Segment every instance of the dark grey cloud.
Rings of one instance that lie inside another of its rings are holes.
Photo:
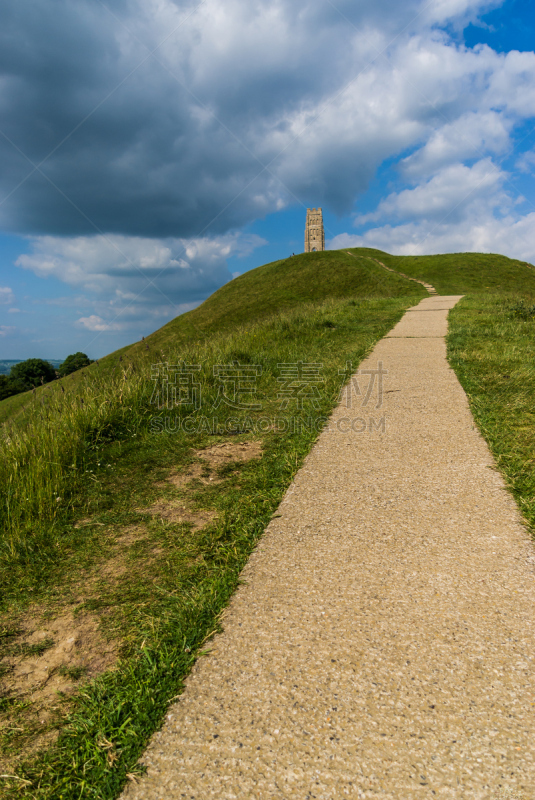
[[[7,231],[32,234],[89,235],[97,230],[133,236],[180,237],[224,233],[292,201],[295,192],[304,203],[327,201],[336,211],[348,210],[382,158],[414,141],[415,132],[406,137],[395,119],[386,136],[354,128],[353,138],[336,144],[344,95],[343,88],[397,36],[406,37],[420,26],[433,24],[432,8],[437,19],[482,6],[480,0],[438,0],[430,6],[419,0],[403,3],[392,0],[337,0],[332,4],[317,0],[300,3],[277,0],[183,2],[62,0],[7,0],[0,9],[0,101],[2,112],[0,202],[0,224]],[[358,99],[348,94],[355,123],[359,121]],[[33,168],[25,156],[36,164],[46,159],[39,171],[27,177]],[[361,112],[370,99],[363,93]]]

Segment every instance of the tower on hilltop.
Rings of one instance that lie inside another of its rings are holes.
[[[322,213],[322,208],[307,209],[305,233],[305,245],[304,252],[321,251],[325,250],[325,240]]]

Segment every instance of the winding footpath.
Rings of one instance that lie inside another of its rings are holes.
[[[437,295],[436,289],[430,284],[424,281],[405,274],[389,267],[379,260],[369,256],[362,256],[352,253],[349,251],[344,251],[349,255],[355,258],[360,258],[374,262],[386,270],[390,272],[422,285],[428,292],[432,296]]]
[[[447,313],[460,298],[434,296],[419,302],[377,346],[353,379],[351,398],[348,391],[303,465],[243,573],[244,580],[223,617],[224,632],[214,638],[209,655],[198,660],[181,695],[143,757],[148,774],[126,788],[123,800],[228,799],[287,800],[361,798],[388,800],[486,800],[535,798],[535,551],[515,505],[469,412],[466,396],[446,360]],[[378,392],[379,376],[362,373],[383,364],[383,395]],[[374,391],[366,404],[366,385],[374,377]]]

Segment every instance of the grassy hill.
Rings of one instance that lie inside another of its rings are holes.
[[[496,254],[463,253],[427,256],[394,256],[379,250],[367,248],[351,248],[347,250],[302,254],[261,266],[242,275],[220,288],[197,308],[175,318],[152,334],[142,343],[138,342],[115,351],[90,367],[60,382],[0,402],[0,424],[19,415],[23,408],[29,409],[43,396],[60,391],[60,383],[69,390],[78,389],[89,375],[98,375],[104,380],[122,360],[126,362],[142,360],[154,349],[161,351],[187,343],[204,340],[213,334],[231,330],[292,309],[329,298],[360,297],[399,297],[408,294],[426,296],[425,290],[417,284],[388,272],[375,262],[380,261],[397,272],[433,284],[439,294],[457,294],[505,292],[519,293],[526,297],[535,297],[535,269],[532,265]]]
[[[330,298],[377,297],[426,296],[425,290],[417,284],[388,272],[372,261],[365,259],[357,260],[343,251],[326,251],[319,253],[303,254],[261,266],[242,275],[220,288],[197,308],[175,318],[141,342],[124,347],[99,360],[91,366],[62,380],[0,402],[0,424],[15,417],[24,409],[30,409],[44,397],[61,391],[61,386],[68,390],[78,389],[89,376],[99,376],[104,380],[122,362],[143,361],[156,349],[160,353],[187,343],[202,341],[216,333],[223,333],[296,308]]]
[[[535,491],[532,398],[534,394],[535,272],[531,266],[499,255],[463,254],[399,258],[370,248],[302,255],[259,267],[224,285],[199,307],[169,322],[142,342],[127,346],[65,379],[0,403],[0,412],[7,421],[0,433],[0,674],[9,675],[10,660],[33,654],[31,634],[49,619],[69,618],[74,629],[88,619],[121,654],[114,669],[85,673],[74,652],[51,678],[62,677],[61,694],[52,706],[36,687],[31,699],[0,687],[0,799],[78,800],[82,795],[114,800],[137,768],[139,756],[182,684],[237,585],[242,568],[341,395],[341,387],[362,359],[411,306],[427,295],[422,286],[401,274],[433,284],[440,294],[468,294],[450,315],[449,358],[464,385],[477,421],[529,521],[535,525]],[[164,361],[194,365],[202,403],[155,403],[150,365]],[[255,406],[221,405],[221,382],[213,367],[235,363],[255,369]],[[281,402],[281,366],[300,362],[320,367],[317,392],[284,412]],[[381,410],[363,408],[367,423],[351,440],[353,447],[369,447],[370,436],[381,435]],[[257,457],[240,458],[242,447],[256,448]],[[98,654],[108,646],[100,640],[87,645]],[[40,659],[55,642],[44,639]],[[227,464],[219,457],[230,452]]]
[[[459,253],[423,256],[393,256],[379,250],[363,248],[354,248],[349,251],[360,257],[370,257],[381,261],[387,266],[401,273],[433,285],[439,294],[465,294],[476,293],[517,292],[525,296],[535,297],[535,267],[528,263],[497,254]]]
[[[410,294],[427,295],[418,285],[400,276],[392,275],[371,260],[358,260],[341,250],[296,255],[287,259],[270,263],[252,270],[236,278],[219,289],[197,308],[174,319],[147,338],[148,344],[159,348],[189,338],[202,339],[213,333],[232,329],[310,303],[319,302],[328,298],[373,297],[398,297]],[[139,343],[132,346],[131,355],[140,347]]]

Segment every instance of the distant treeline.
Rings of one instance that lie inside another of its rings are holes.
[[[13,365],[10,370],[8,375],[0,375],[0,400],[31,390],[39,385],[43,385],[59,378],[64,377],[79,369],[89,365],[94,362],[87,355],[81,352],[77,352],[68,356],[57,370],[51,363],[45,360],[36,358],[25,360]]]

